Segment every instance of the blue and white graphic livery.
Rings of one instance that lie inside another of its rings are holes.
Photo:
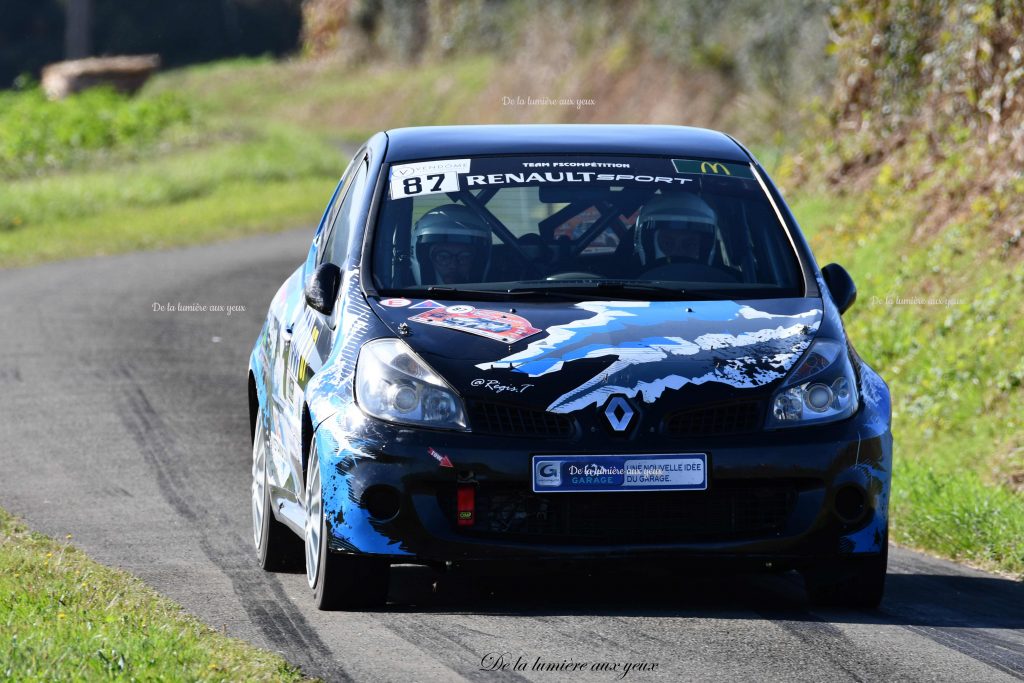
[[[666,389],[678,389],[685,385],[718,382],[741,388],[761,386],[783,377],[808,346],[821,320],[820,308],[793,315],[772,314],[730,301],[688,303],[626,301],[622,302],[580,302],[575,307],[595,314],[591,317],[548,328],[546,337],[531,343],[526,349],[495,362],[477,364],[478,369],[505,368],[534,377],[556,372],[572,360],[614,357],[613,363],[586,382],[557,398],[547,409],[555,413],[569,413],[591,405],[602,405],[611,395],[641,396],[647,404],[658,399]],[[628,331],[634,340],[612,345],[604,342],[610,332]],[[692,332],[692,338],[654,334],[674,327]],[[724,334],[716,323],[729,321],[731,331]],[[638,366],[655,364],[649,369]],[[665,363],[676,359],[685,362]]]

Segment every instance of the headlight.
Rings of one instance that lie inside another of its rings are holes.
[[[846,418],[856,411],[859,401],[854,373],[846,349],[839,343],[832,340],[822,339],[814,342],[807,354],[787,378],[786,385],[774,394],[765,427],[774,428],[824,423]]]
[[[433,428],[467,430],[465,412],[460,399],[440,377],[400,339],[380,339],[366,344],[361,348],[356,369],[356,402],[366,414],[387,421]]]

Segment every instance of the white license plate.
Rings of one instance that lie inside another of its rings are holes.
[[[533,492],[581,492],[705,490],[708,482],[707,453],[689,453],[685,454],[604,455],[555,455],[533,456],[532,486]]]

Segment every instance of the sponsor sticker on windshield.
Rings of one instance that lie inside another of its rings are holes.
[[[470,168],[470,159],[448,159],[393,165],[390,171],[390,194],[392,199],[449,192],[455,192],[459,190],[458,174],[468,172]]]
[[[678,159],[671,159],[677,173],[687,173],[749,179],[754,177],[749,166],[742,164],[706,160]]]
[[[705,490],[707,486],[707,455],[704,453],[629,455],[601,455],[533,456],[533,491],[538,493],[583,491],[596,492],[694,490]]]

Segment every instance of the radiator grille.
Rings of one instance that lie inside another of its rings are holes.
[[[481,402],[470,402],[468,408],[472,431],[480,433],[518,437],[569,438],[573,433],[573,421],[564,415],[553,414],[540,410],[533,410],[509,405]]]
[[[750,433],[758,430],[763,422],[763,404],[759,402],[742,402],[684,410],[671,415],[665,421],[665,433],[674,436],[706,436]]]

